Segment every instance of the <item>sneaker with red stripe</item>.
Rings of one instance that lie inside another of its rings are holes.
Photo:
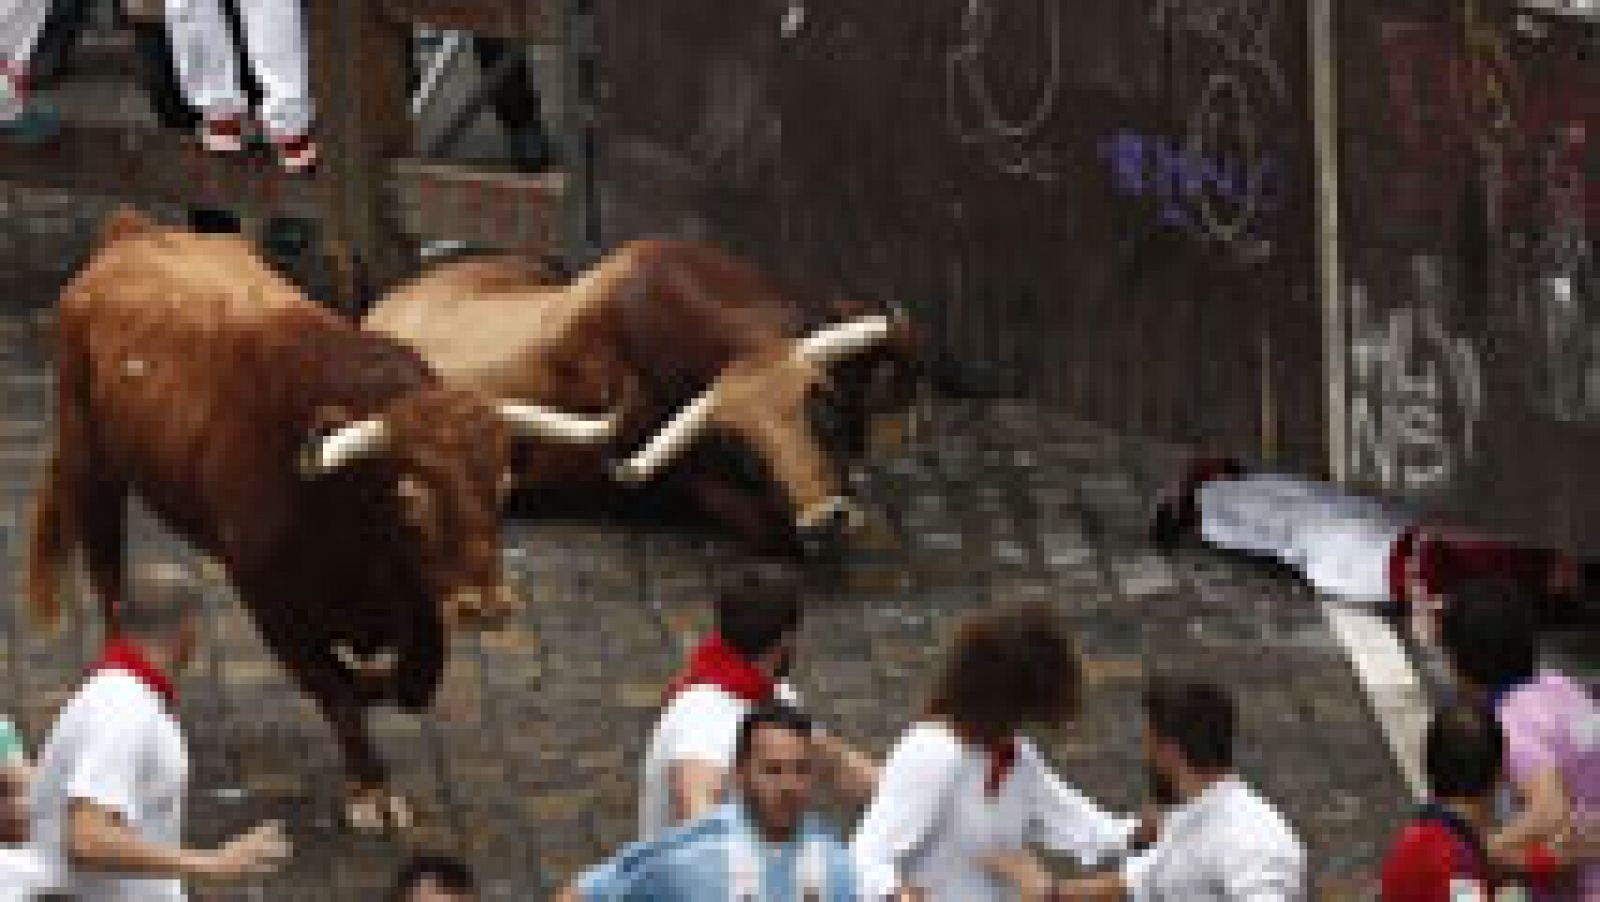
[[[309,171],[315,167],[319,158],[318,146],[308,133],[286,138],[280,138],[275,141],[280,165],[285,171],[292,173],[300,173]]]
[[[208,118],[203,121],[200,131],[202,145],[207,151],[223,154],[234,154],[243,152],[245,148],[245,123],[242,115],[217,118]]]

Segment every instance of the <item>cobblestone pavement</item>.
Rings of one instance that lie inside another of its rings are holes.
[[[879,753],[905,723],[945,629],[956,615],[1005,599],[1034,596],[1053,600],[1080,629],[1089,682],[1085,717],[1049,745],[1065,776],[1113,806],[1133,806],[1142,798],[1136,707],[1141,680],[1153,668],[1174,668],[1224,679],[1243,699],[1242,770],[1281,803],[1308,842],[1322,896],[1354,899],[1409,801],[1351,670],[1311,597],[1298,584],[1262,569],[1201,551],[1157,557],[1139,534],[1145,500],[1179,450],[1137,442],[1017,403],[950,403],[940,408],[933,440],[873,471],[860,489],[884,507],[905,540],[901,551],[854,568],[847,590],[814,596],[798,682],[821,718]],[[507,557],[524,590],[525,608],[511,629],[458,640],[437,708],[423,719],[385,712],[376,728],[400,786],[414,795],[424,820],[413,842],[462,851],[487,879],[491,898],[532,898],[629,838],[634,816],[636,765],[661,687],[705,618],[708,580],[738,554],[717,540],[631,525],[518,519],[506,526]],[[397,844],[346,837],[334,827],[337,767],[326,729],[266,655],[238,606],[218,586],[209,609],[207,654],[185,681],[183,707],[196,765],[187,827],[193,842],[211,843],[263,817],[284,817],[299,848],[291,869],[253,895],[201,892],[199,898],[372,899],[404,850]],[[56,640],[36,635],[25,623],[14,597],[25,512],[46,436],[47,362],[30,319],[0,316],[0,555],[12,597],[0,607],[0,698],[35,745],[97,644],[95,617],[80,617]],[[144,549],[172,544],[143,520],[133,534]]]

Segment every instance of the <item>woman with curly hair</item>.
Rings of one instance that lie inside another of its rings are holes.
[[[1024,727],[1063,727],[1077,716],[1081,681],[1080,664],[1068,625],[1050,606],[1030,604],[1000,608],[964,620],[946,654],[924,711],[897,743],[882,770],[876,793],[851,844],[866,899],[984,902],[1015,899],[1014,891],[989,876],[982,863],[987,856],[1036,844],[1073,855],[1088,866],[1109,854],[1127,851],[1143,831],[1138,818],[1112,816],[1055,774],[1031,741],[1018,734]]]

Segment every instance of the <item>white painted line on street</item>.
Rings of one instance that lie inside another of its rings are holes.
[[[1335,601],[1323,600],[1323,608],[1331,629],[1348,654],[1403,776],[1416,799],[1423,800],[1426,794],[1422,757],[1423,738],[1432,712],[1426,689],[1390,624],[1379,616]]]

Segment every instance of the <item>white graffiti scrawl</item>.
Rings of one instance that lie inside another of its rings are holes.
[[[1351,293],[1350,420],[1352,472],[1357,479],[1377,482],[1384,490],[1411,495],[1423,495],[1444,489],[1472,457],[1483,412],[1482,370],[1479,355],[1470,341],[1449,331],[1436,304],[1395,308],[1379,321],[1369,313],[1365,286],[1355,284]]]
[[[998,6],[1017,16],[1015,3],[986,0],[966,0],[959,42],[946,54],[947,104],[950,127],[960,142],[980,148],[988,160],[1005,174],[1048,183],[1058,178],[1053,150],[1047,144],[1042,133],[1052,119],[1061,96],[1066,75],[1062,33],[1064,2],[1050,0],[1037,4],[1040,14],[1034,17],[1044,30],[1047,51],[1037,90],[1031,97],[1012,99],[1004,108],[992,89],[987,70]]]

